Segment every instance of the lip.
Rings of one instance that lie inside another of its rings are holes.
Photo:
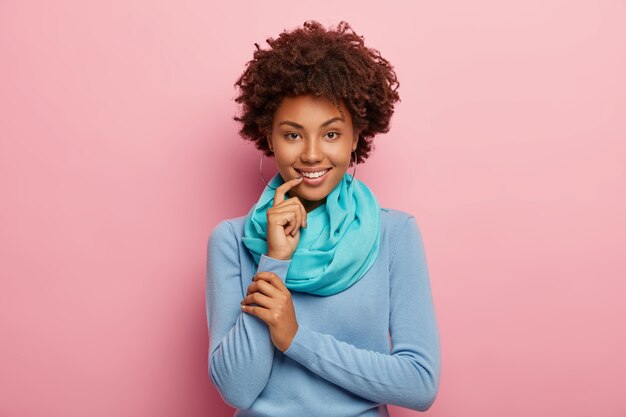
[[[309,173],[313,172],[317,172],[331,169],[331,167],[319,167],[315,168],[294,168],[296,171],[301,172],[309,172]]]
[[[318,185],[322,183],[326,179],[328,174],[332,168],[321,168],[323,169],[319,169],[313,170],[311,171],[307,169],[305,172],[316,172],[326,170],[328,171],[323,175],[317,178],[308,178],[304,175],[302,182],[308,185]]]

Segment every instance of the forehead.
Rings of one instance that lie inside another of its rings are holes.
[[[351,121],[349,112],[342,101],[338,106],[323,96],[315,96],[310,95],[288,96],[284,97],[276,111],[273,118],[275,123],[280,123],[281,121],[288,120],[305,124],[309,123],[316,126],[333,117],[343,117],[347,124]]]

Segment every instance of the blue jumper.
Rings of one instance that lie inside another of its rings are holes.
[[[389,416],[386,403],[419,411],[426,411],[434,402],[439,388],[441,356],[439,335],[422,237],[414,216],[400,210],[381,208],[381,235],[380,250],[375,263],[362,278],[346,290],[330,296],[321,296],[291,291],[299,329],[288,349],[283,353],[273,345],[267,324],[258,318],[241,310],[240,305],[255,274],[264,270],[276,273],[284,282],[291,260],[281,260],[262,255],[258,267],[242,241],[245,216],[224,220],[217,224],[209,236],[206,272],[206,310],[209,333],[208,372],[211,380],[225,402],[237,409],[234,416],[321,417]]]

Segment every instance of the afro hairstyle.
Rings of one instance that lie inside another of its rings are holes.
[[[267,156],[272,156],[267,139],[271,129],[273,116],[285,96],[308,94],[325,97],[338,107],[341,101],[350,112],[355,130],[361,130],[355,156],[357,163],[365,161],[372,150],[372,140],[376,134],[388,132],[395,102],[400,100],[398,92],[399,83],[392,65],[376,50],[365,46],[363,36],[357,35],[347,22],[341,21],[336,28],[325,29],[318,21],[310,20],[292,31],[283,31],[276,40],[269,37],[266,41],[272,49],[263,50],[255,43],[257,49],[234,85],[240,90],[235,100],[242,108],[241,114],[233,118],[242,124],[239,132],[242,138],[252,141]]]

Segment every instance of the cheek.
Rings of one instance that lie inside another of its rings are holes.
[[[345,149],[336,150],[332,153],[328,154],[329,158],[337,165],[346,165],[349,163],[351,156],[351,148],[349,147]]]
[[[274,157],[276,163],[280,166],[290,165],[293,161],[295,156],[291,153],[281,149],[275,152]]]
[[[285,155],[281,155],[276,157],[275,161],[275,165],[277,169],[284,178],[289,178],[295,175],[292,167],[295,163],[295,159],[289,157]]]

